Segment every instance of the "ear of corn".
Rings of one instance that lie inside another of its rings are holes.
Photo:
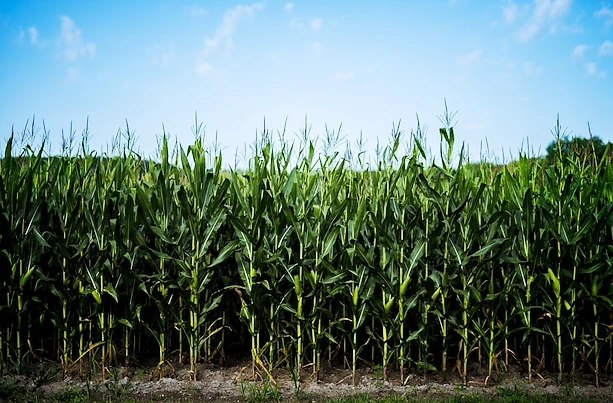
[[[18,369],[23,362],[45,355],[58,359],[67,370],[87,357],[97,359],[104,368],[157,354],[161,375],[167,362],[188,360],[194,375],[199,362],[223,359],[229,350],[249,353],[253,370],[271,376],[274,368],[287,365],[301,379],[307,365],[317,377],[323,365],[349,365],[355,378],[361,361],[382,366],[385,381],[391,369],[400,369],[400,382],[405,382],[407,370],[447,372],[451,365],[466,382],[473,361],[488,367],[488,375],[522,364],[530,377],[545,369],[561,374],[579,372],[579,365],[596,376],[612,369],[613,289],[613,168],[610,160],[560,155],[553,164],[524,155],[505,166],[469,162],[462,153],[454,155],[455,131],[448,125],[440,130],[440,157],[428,163],[419,131],[412,134],[406,156],[398,150],[403,138],[397,126],[372,167],[359,154],[356,160],[342,158],[332,143],[337,133],[329,133],[324,153],[318,154],[316,143],[306,139],[297,151],[289,144],[275,144],[266,130],[254,148],[247,170],[224,170],[220,155],[212,155],[199,137],[190,147],[170,152],[166,136],[161,139],[159,161],[144,161],[130,149],[122,150],[122,157],[95,156],[84,144],[78,156],[43,157],[43,150],[16,149],[11,135],[0,163],[0,316],[0,361],[3,371]]]

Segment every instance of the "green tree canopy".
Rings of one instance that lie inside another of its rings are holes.
[[[610,142],[604,143],[602,139],[597,136],[593,136],[589,138],[576,137],[570,138],[565,136],[557,139],[551,142],[546,149],[546,159],[549,163],[553,163],[561,158],[564,159],[571,157],[578,158],[587,163],[598,164],[606,154],[609,158],[613,158],[613,146]]]

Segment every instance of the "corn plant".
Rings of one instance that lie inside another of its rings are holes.
[[[613,262],[613,171],[609,152],[597,159],[594,154],[560,154],[552,161],[520,153],[518,160],[503,164],[470,162],[462,147],[455,153],[456,136],[452,114],[445,112],[438,156],[429,160],[421,128],[411,134],[406,152],[399,151],[404,137],[395,125],[388,145],[378,145],[374,163],[369,161],[360,142],[355,157],[349,144],[344,155],[339,154],[340,131],[326,131],[323,145],[309,138],[310,128],[306,124],[296,147],[281,134],[277,143],[265,127],[242,167],[226,168],[219,154],[206,145],[197,121],[194,142],[171,153],[167,136],[162,136],[155,161],[136,153],[129,128],[119,134],[115,149],[99,155],[87,149],[87,130],[76,156],[69,146],[60,157],[46,157],[44,148],[17,147],[11,135],[0,163],[0,271],[0,363],[4,372],[41,357],[57,358],[67,371],[86,360],[100,366],[104,377],[111,366],[128,365],[156,356],[160,377],[185,362],[194,380],[199,362],[224,362],[225,350],[250,352],[252,376],[264,375],[272,385],[277,368],[289,367],[298,385],[309,376],[319,379],[323,365],[348,367],[354,384],[361,365],[380,365],[387,381],[391,370],[400,369],[400,383],[407,383],[409,371],[442,372],[446,377],[452,364],[465,384],[474,365],[487,367],[486,384],[491,381],[493,373],[523,366],[530,381],[544,370],[575,376],[590,373],[598,385],[613,368],[613,289],[610,285]]]
[[[230,184],[230,180],[221,178],[221,158],[216,158],[216,164],[211,170],[207,170],[205,155],[200,139],[188,150],[192,157],[192,165],[188,160],[188,156],[181,150],[182,167],[187,181],[186,187],[181,187],[178,192],[178,197],[183,219],[190,229],[191,245],[187,253],[190,258],[181,265],[182,270],[180,274],[179,286],[183,287],[182,283],[186,283],[189,293],[189,314],[188,341],[190,348],[190,369],[195,372],[195,365],[200,356],[200,349],[218,330],[210,330],[208,335],[201,336],[200,328],[207,323],[209,313],[219,305],[223,294],[210,292],[208,287],[214,275],[213,269],[233,255],[236,244],[235,240],[222,245],[215,244],[215,235],[225,223],[227,214],[223,202]]]
[[[136,316],[139,321],[153,336],[158,345],[159,369],[167,363],[167,340],[172,328],[172,319],[177,316],[178,307],[175,302],[179,296],[177,278],[179,262],[184,262],[185,258],[182,246],[186,241],[188,228],[186,223],[181,218],[177,201],[178,174],[170,162],[167,139],[163,137],[161,151],[161,162],[159,166],[151,165],[149,174],[154,182],[150,184],[146,183],[137,187],[137,197],[139,220],[153,239],[145,241],[144,247],[147,252],[143,257],[149,264],[150,270],[138,273],[139,288],[146,297],[145,301],[136,307]]]
[[[239,242],[235,257],[238,267],[238,272],[241,284],[233,287],[239,296],[241,304],[240,318],[246,323],[251,342],[250,346],[253,377],[257,368],[267,371],[265,364],[261,361],[261,321],[264,314],[259,302],[265,300],[267,295],[272,289],[269,281],[266,277],[266,268],[264,264],[265,253],[263,240],[268,226],[266,218],[272,197],[266,176],[269,160],[258,157],[252,160],[250,168],[250,175],[244,176],[235,170],[231,171],[231,181],[233,198],[230,219]]]
[[[43,247],[50,247],[39,230],[39,218],[42,200],[36,196],[34,185],[38,168],[41,163],[43,147],[36,153],[28,146],[15,159],[12,155],[14,138],[12,134],[7,142],[2,167],[0,189],[2,225],[2,237],[4,264],[3,285],[6,289],[4,310],[8,310],[3,339],[6,343],[5,360],[14,362],[19,370],[25,346],[30,346],[30,332],[24,331],[29,325],[27,321],[28,307],[33,303],[25,298],[32,283],[31,278],[38,266],[38,259]]]

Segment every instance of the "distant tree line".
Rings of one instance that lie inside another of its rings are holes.
[[[549,164],[553,164],[561,158],[564,160],[569,157],[578,158],[585,163],[599,164],[605,156],[608,163],[613,159],[613,144],[610,142],[604,143],[602,139],[597,136],[591,136],[590,138],[572,137],[574,138],[562,137],[551,142],[546,149],[546,154],[545,159]]]

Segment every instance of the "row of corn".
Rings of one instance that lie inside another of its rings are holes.
[[[353,157],[328,147],[324,153],[306,136],[298,146],[273,141],[266,132],[254,147],[245,169],[225,169],[220,156],[207,149],[199,136],[191,146],[170,151],[166,136],[161,139],[158,159],[148,162],[126,147],[114,156],[98,156],[85,148],[53,158],[29,147],[17,148],[11,135],[0,163],[0,363],[2,372],[19,371],[25,364],[51,357],[67,370],[87,359],[96,359],[103,371],[111,366],[133,365],[154,357],[160,368],[182,361],[195,372],[200,362],[223,362],[236,352],[250,358],[252,373],[270,377],[275,368],[288,368],[300,379],[319,376],[322,366],[348,367],[354,376],[361,365],[381,366],[385,380],[392,376],[405,383],[409,373],[456,372],[463,380],[482,371],[487,382],[493,373],[522,370],[530,379],[544,370],[562,375],[592,374],[596,380],[613,371],[613,166],[607,158],[597,162],[589,153],[559,156],[553,164],[523,155],[510,164],[469,163],[461,151],[455,154],[453,127],[441,128],[440,156],[429,158],[418,133],[411,133],[406,153],[401,151],[404,136],[395,128],[388,146],[379,150],[375,163],[364,163],[364,153]]]

